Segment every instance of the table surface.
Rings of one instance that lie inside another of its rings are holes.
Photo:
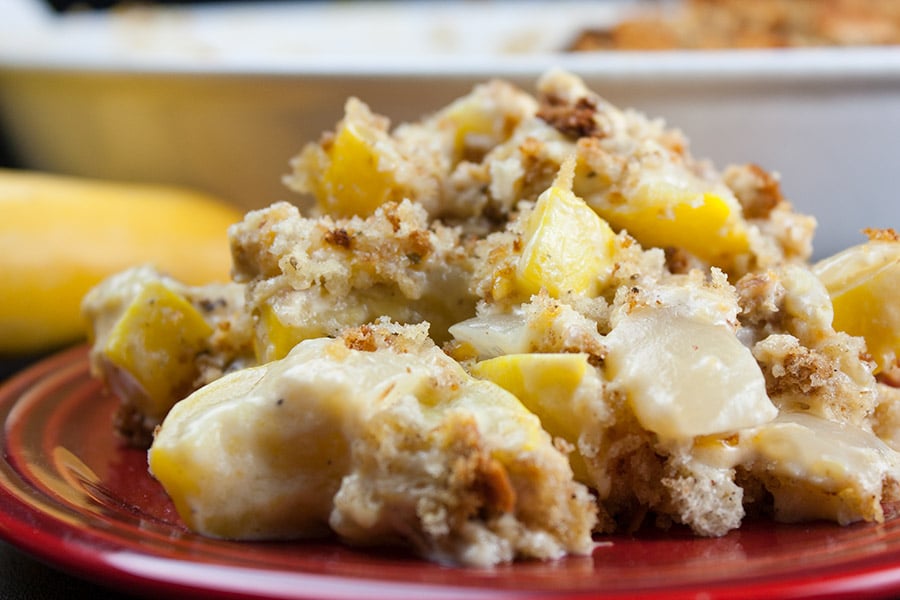
[[[62,598],[69,600],[87,599],[122,600],[131,600],[139,597],[113,591],[99,583],[87,581],[67,574],[53,568],[19,551],[7,543],[0,541],[0,600],[48,600]]]

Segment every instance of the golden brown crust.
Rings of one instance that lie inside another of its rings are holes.
[[[586,97],[578,98],[573,105],[564,99],[553,95],[548,95],[543,98],[543,101],[536,115],[565,135],[577,139],[583,137],[590,137],[598,135],[601,131],[594,118],[597,111],[597,105],[593,99]]]
[[[776,370],[770,365],[763,365],[767,383],[767,393],[774,398],[787,394],[804,395],[812,394],[827,385],[836,370],[833,362],[803,346],[796,346],[787,351],[783,357],[783,361],[778,364]]]
[[[455,430],[450,438],[449,456],[455,456],[449,470],[449,488],[463,491],[457,494],[459,498],[458,508],[460,522],[478,516],[487,519],[515,511],[517,507],[517,496],[507,471],[503,464],[491,457],[481,444],[477,425],[472,418],[464,420],[456,420],[453,425]]]
[[[741,320],[749,326],[763,333],[780,330],[786,314],[779,309],[784,297],[785,290],[779,283],[773,272],[760,272],[746,275],[737,282],[735,287],[738,294],[738,300],[742,313]]]
[[[377,350],[379,346],[375,338],[373,329],[368,325],[363,325],[359,327],[346,330],[342,335],[343,340],[348,349],[367,352],[373,352]]]
[[[622,19],[609,28],[584,28],[566,48],[571,51],[704,49],[725,48],[772,48],[824,46],[894,45],[900,42],[900,6],[891,0],[734,0],[687,0],[667,10],[647,11]]]
[[[871,241],[878,241],[895,242],[900,241],[900,235],[892,228],[879,229],[873,228],[867,228],[862,231],[869,239]]]
[[[748,164],[741,167],[733,166],[726,170],[723,175],[725,182],[734,192],[743,209],[744,216],[749,219],[767,219],[775,208],[785,200],[780,187],[780,182],[777,177],[755,164]]]
[[[324,241],[329,244],[350,250],[351,248],[352,238],[346,229],[338,227],[326,233],[324,237]]]

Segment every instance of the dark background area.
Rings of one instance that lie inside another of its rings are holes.
[[[153,1],[145,0],[45,0],[56,12],[63,12],[75,10],[103,10],[112,8],[118,5],[139,5],[143,4],[166,5],[182,5],[197,4],[246,2],[248,0],[155,0]],[[294,0],[280,0],[285,2]],[[274,1],[272,0],[265,0],[268,2]]]

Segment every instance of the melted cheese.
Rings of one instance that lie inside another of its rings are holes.
[[[860,520],[882,521],[884,516],[880,500],[886,480],[900,480],[900,455],[875,435],[857,427],[841,424],[801,412],[784,412],[768,423],[740,431],[737,438],[698,441],[692,450],[699,461],[723,469],[740,466],[767,482],[778,481],[767,487],[774,498],[776,517],[782,521],[803,521],[817,519],[829,519],[844,524]]]
[[[608,337],[607,373],[611,380],[624,390],[639,422],[644,428],[670,440],[688,439],[696,436],[730,431],[767,422],[776,416],[777,410],[767,396],[763,376],[750,351],[726,328],[698,320],[683,317],[663,309],[644,309],[635,312],[620,321]]]

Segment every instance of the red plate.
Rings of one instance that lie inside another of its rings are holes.
[[[614,598],[797,598],[889,595],[900,591],[900,519],[881,525],[862,524],[846,527],[823,523],[795,526],[751,522],[721,539],[699,539],[683,532],[602,538],[593,555],[545,563],[533,562],[488,569],[457,569],[430,564],[396,551],[352,549],[331,541],[284,543],[239,543],[207,539],[187,532],[160,486],[147,474],[145,453],[119,445],[110,423],[116,404],[89,375],[85,348],[78,347],[50,357],[7,382],[0,390],[0,418],[4,423],[0,469],[0,538],[66,571],[104,582],[113,587],[155,596],[176,594],[210,598],[319,599],[369,598],[373,599],[436,598],[497,599],[529,597],[547,599]]]

